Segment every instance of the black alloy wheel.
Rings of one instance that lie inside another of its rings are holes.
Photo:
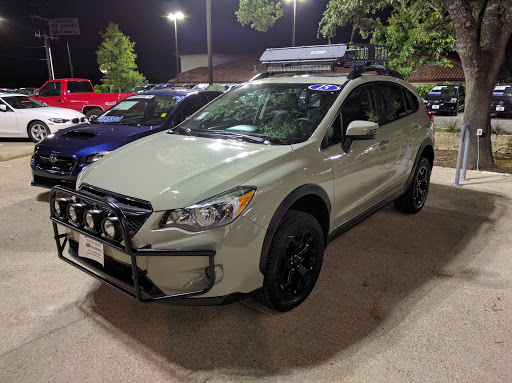
[[[424,157],[421,157],[416,167],[411,184],[404,194],[394,201],[395,207],[400,211],[410,214],[414,214],[420,211],[423,207],[426,201],[428,194],[431,170],[431,165],[428,159]]]
[[[312,290],[318,278],[322,263],[325,244],[322,228],[314,217],[306,213],[292,210],[287,212],[283,218],[270,247],[264,277],[263,287],[259,297],[261,302],[271,308],[280,311],[288,311],[296,307],[306,299]]]

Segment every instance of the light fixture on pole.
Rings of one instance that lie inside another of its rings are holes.
[[[288,2],[293,1],[293,23],[292,42],[292,46],[295,46],[295,42],[296,26],[296,10],[297,0],[285,0]]]
[[[178,48],[177,27],[177,22],[178,18],[180,20],[184,18],[185,17],[183,13],[181,12],[174,12],[176,13],[171,13],[167,16],[169,19],[174,21],[175,33],[175,43],[176,63],[176,80],[178,83],[179,79],[179,63]]]

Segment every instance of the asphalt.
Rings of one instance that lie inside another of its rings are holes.
[[[1,304],[0,382],[123,382],[140,381],[163,382],[476,382],[512,382],[512,278],[511,256],[512,208],[512,175],[468,171],[469,180],[460,188],[453,187],[454,169],[434,167],[427,205],[417,215],[403,215],[389,205],[329,244],[318,283],[308,301],[289,313],[272,312],[249,298],[233,305],[213,307],[187,307],[139,303],[100,283],[58,259],[49,218],[48,191],[30,186],[29,157],[0,162],[0,300]]]
[[[0,162],[7,161],[13,159],[29,156],[34,152],[34,148],[35,144],[28,139],[27,140],[21,139],[16,139],[0,138]]]

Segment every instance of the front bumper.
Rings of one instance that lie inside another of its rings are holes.
[[[435,113],[448,113],[455,112],[456,110],[457,104],[455,103],[437,103],[439,104],[433,103],[426,103],[425,106],[427,110],[427,111]]]
[[[512,101],[505,101],[497,102],[493,101],[491,104],[491,113],[502,114],[508,114],[512,113]]]
[[[126,254],[128,263],[105,254],[105,261],[104,266],[96,262],[78,256],[78,241],[69,233],[60,233],[58,225],[64,226],[72,232],[91,237],[91,233],[82,228],[76,226],[63,219],[57,218],[52,210],[51,217],[59,258],[93,277],[142,302],[170,300],[202,295],[208,293],[214,285],[216,277],[215,260],[216,251],[212,249],[153,249],[149,246],[135,249],[133,245],[128,222],[126,216],[116,204],[104,198],[97,197],[80,191],[71,190],[57,185],[50,191],[50,204],[56,196],[72,197],[77,198],[86,203],[107,211],[119,220],[121,229],[122,240],[118,243],[99,236],[93,238],[116,252]],[[208,277],[208,284],[199,290],[193,288],[188,291],[171,294],[166,294],[149,278],[146,270],[140,266],[138,259],[144,257],[202,257],[208,259],[206,270]],[[63,254],[67,244],[69,248],[69,258]]]

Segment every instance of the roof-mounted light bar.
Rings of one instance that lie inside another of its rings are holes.
[[[381,64],[388,61],[389,53],[389,47],[367,44],[333,44],[329,45],[323,45],[281,48],[271,48],[266,50],[259,60],[266,66],[269,73],[275,73],[325,71],[332,70],[336,67],[350,67],[358,65],[366,65]]]

